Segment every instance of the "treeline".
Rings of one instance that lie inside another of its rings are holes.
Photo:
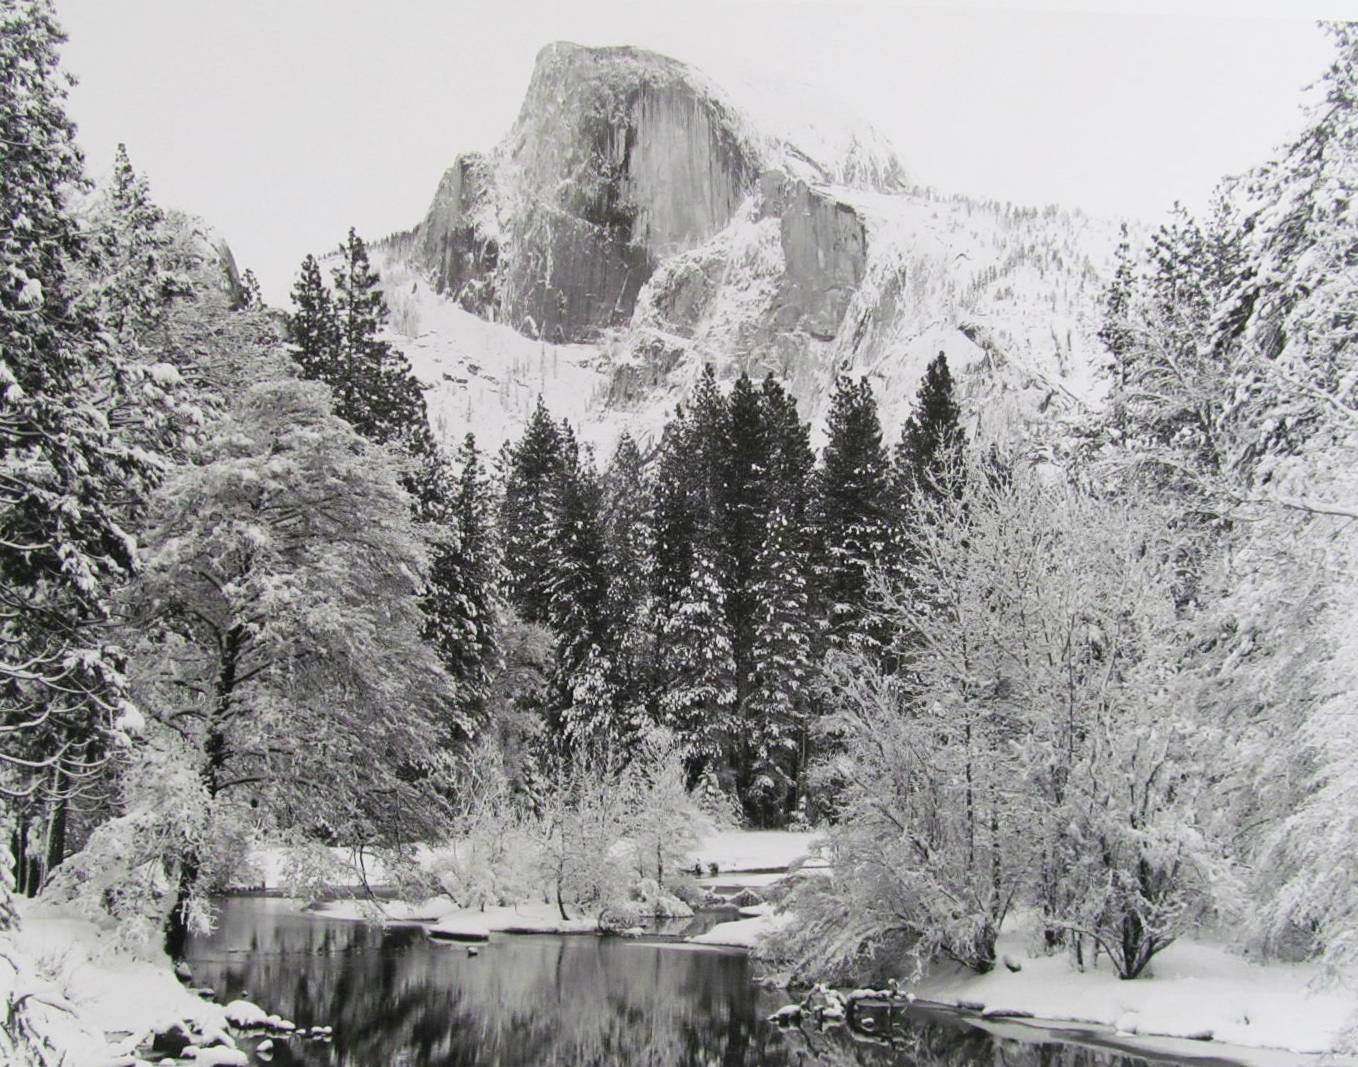
[[[751,821],[764,827],[821,818],[833,809],[833,794],[807,778],[820,743],[812,726],[823,713],[821,666],[830,650],[880,644],[869,621],[869,569],[903,552],[917,496],[935,491],[929,472],[960,448],[959,414],[942,354],[928,368],[917,408],[893,453],[886,448],[870,383],[840,378],[831,399],[825,445],[818,463],[794,401],[774,377],[757,384],[743,374],[724,392],[709,366],[669,422],[653,455],[644,458],[632,437],[623,434],[605,468],[540,401],[520,439],[507,445],[501,457],[502,488],[499,515],[507,605],[522,622],[548,627],[553,645],[547,683],[535,699],[544,723],[543,742],[556,751],[598,749],[624,754],[650,726],[667,727],[685,748],[691,780],[737,799]]]
[[[794,974],[821,976],[949,958],[983,972],[996,964],[996,936],[1021,912],[1037,946],[1087,968],[1105,957],[1122,978],[1141,976],[1163,948],[1205,924],[1261,958],[1322,959],[1339,975],[1353,963],[1358,931],[1355,806],[1358,796],[1358,652],[1352,613],[1358,586],[1358,353],[1353,266],[1358,234],[1350,195],[1358,168],[1358,33],[1332,26],[1338,52],[1304,132],[1272,162],[1223,187],[1206,219],[1177,208],[1141,249],[1123,240],[1100,331],[1110,356],[1108,405],[1068,425],[1049,424],[1035,443],[1042,464],[997,464],[970,452],[959,465],[958,492],[915,511],[900,573],[874,572],[873,618],[889,655],[853,646],[829,656],[825,729],[839,747],[827,764],[842,776],[838,826],[828,834],[832,876],[808,882],[791,901],[798,915],[779,947]]]
[[[0,963],[27,981],[35,966],[10,950],[14,891],[75,903],[107,921],[127,943],[164,942],[178,956],[189,929],[209,922],[208,894],[248,873],[252,850],[265,836],[388,851],[398,864],[410,842],[444,834],[450,818],[451,751],[471,730],[474,711],[453,679],[476,648],[475,606],[453,582],[476,541],[460,502],[478,476],[468,463],[456,478],[427,430],[419,387],[379,338],[383,310],[359,240],[350,236],[331,318],[318,316],[326,357],[343,362],[362,389],[332,389],[323,363],[307,364],[287,336],[305,325],[262,306],[249,275],[238,279],[201,222],[160,208],[121,147],[109,180],[93,185],[74,139],[57,52],[63,36],[46,1],[7,4],[0,25],[0,137],[5,145],[0,196],[0,349],[0,823],[8,853],[0,868]],[[16,1003],[0,1049],[25,1062],[23,1010]]]

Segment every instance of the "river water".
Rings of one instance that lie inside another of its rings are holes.
[[[465,946],[431,941],[418,926],[385,927],[300,914],[288,900],[231,897],[223,902],[217,930],[190,945],[189,958],[198,984],[213,987],[221,1001],[244,997],[305,1027],[331,1025],[332,1038],[279,1041],[255,1063],[343,1067],[808,1067],[812,1064],[1031,1067],[1141,1067],[1147,1060],[1013,1026],[1024,1037],[1000,1036],[949,1014],[899,1008],[870,1035],[840,1027],[823,1033],[813,1025],[785,1031],[765,1021],[788,997],[755,984],[752,963],[743,953],[589,936],[496,935],[472,957]]]

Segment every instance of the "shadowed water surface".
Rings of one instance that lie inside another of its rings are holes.
[[[224,901],[217,931],[192,943],[189,954],[196,979],[226,999],[246,997],[302,1026],[333,1025],[331,1042],[300,1039],[276,1042],[270,1063],[344,1067],[790,1067],[794,1065],[995,1065],[1001,1067],[1141,1067],[1146,1061],[1117,1052],[1058,1040],[1032,1030],[1033,1041],[998,1036],[950,1015],[913,1009],[875,1020],[878,1033],[779,1029],[764,1020],[788,998],[753,983],[751,964],[743,953],[631,942],[616,938],[497,935],[472,958],[464,946],[432,942],[419,927],[389,927],[314,918],[277,899],[236,898]]]

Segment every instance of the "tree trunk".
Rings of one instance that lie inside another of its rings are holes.
[[[197,857],[191,855],[184,859],[180,870],[175,903],[168,917],[165,933],[165,950],[172,961],[184,960],[189,930],[189,923],[193,888],[199,873],[199,863]]]
[[[68,798],[65,792],[64,773],[59,765],[54,771],[53,785],[55,800],[49,819],[45,876],[61,864],[65,856],[68,816]]]
[[[16,822],[11,841],[11,849],[14,867],[16,892],[22,895],[29,895],[28,890],[28,862],[26,844],[26,820],[21,817]]]

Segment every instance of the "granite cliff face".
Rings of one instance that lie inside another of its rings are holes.
[[[741,371],[782,376],[813,420],[821,416],[836,373],[872,376],[889,423],[905,414],[926,361],[942,350],[961,377],[976,420],[1016,419],[1091,402],[1104,356],[1094,338],[1101,270],[1113,243],[1113,228],[1053,209],[1032,211],[912,189],[894,152],[869,127],[850,127],[831,139],[775,128],[684,63],[633,48],[589,48],[559,42],[542,49],[515,125],[493,152],[459,156],[444,176],[423,222],[386,249],[405,306],[424,301],[427,321],[452,322],[429,301],[444,301],[574,359],[592,381],[585,419],[646,438],[707,362],[728,378]],[[435,381],[462,383],[469,419],[476,376],[484,397],[492,375],[512,425],[533,387],[523,374],[500,376],[484,354],[453,371],[443,350],[411,310],[406,327]]]
[[[778,166],[790,162],[807,178],[828,180],[842,173],[868,185],[899,185],[902,172],[893,157],[882,160],[856,140],[847,159],[821,160],[754,127],[722,94],[691,69],[671,59],[631,48],[592,49],[559,42],[541,51],[520,114],[508,137],[490,156],[462,155],[446,173],[412,245],[421,267],[431,272],[440,290],[476,313],[491,315],[526,333],[559,342],[591,340],[630,321],[639,291],[666,258],[705,242],[726,227],[752,195],[787,209],[786,240],[798,273],[789,280],[787,308],[803,293],[808,299],[806,320],[823,333],[830,328],[836,302],[825,293],[855,283],[862,266],[862,234],[853,235],[852,210],[817,197],[802,180],[794,189]],[[837,243],[831,280],[822,286],[811,246],[832,232]]]

